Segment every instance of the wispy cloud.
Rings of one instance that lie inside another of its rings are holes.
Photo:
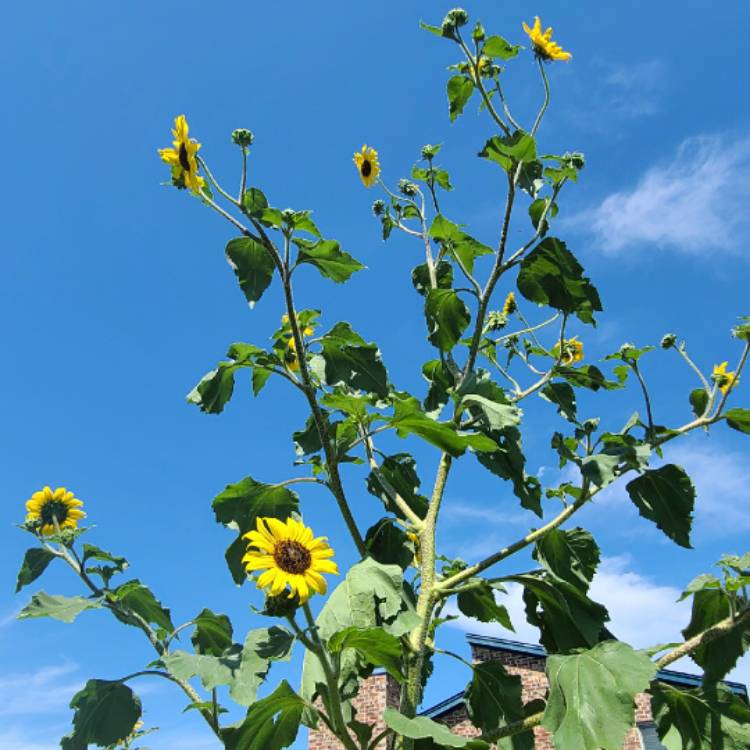
[[[634,117],[654,115],[661,111],[660,94],[667,82],[667,68],[662,61],[654,59],[633,64],[613,67],[608,69],[604,76],[603,81],[608,90],[606,101],[608,108],[619,116]]]
[[[750,138],[731,139],[712,134],[684,140],[672,158],[649,168],[634,187],[610,194],[597,205],[566,221],[567,225],[594,236],[597,246],[605,253],[614,254],[634,247],[667,248],[679,253],[696,254],[708,251],[732,254],[741,250],[739,230],[750,222],[746,209],[750,193]]]
[[[66,710],[71,698],[81,688],[82,680],[73,676],[78,670],[78,664],[67,662],[62,664],[45,666],[31,672],[6,674],[0,677],[0,716],[9,717],[31,714],[41,715]]]

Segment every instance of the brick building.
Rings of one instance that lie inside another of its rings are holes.
[[[467,639],[472,650],[472,658],[475,663],[496,660],[500,661],[509,673],[521,675],[524,702],[544,697],[547,689],[545,670],[546,653],[542,647],[498,638],[470,634]],[[359,720],[368,723],[376,721],[375,737],[384,727],[381,717],[385,707],[398,707],[398,684],[385,674],[375,674],[363,684],[355,703]],[[627,737],[623,750],[658,750],[663,747],[658,740],[652,718],[649,695],[641,694],[636,697],[636,726]],[[457,734],[468,737],[478,733],[470,722],[463,702],[463,691],[426,710],[422,714],[447,725]],[[672,670],[662,670],[656,675],[659,680],[679,687],[688,688],[700,685],[701,677]],[[340,745],[332,735],[324,730],[309,732],[308,750],[340,750]],[[540,727],[535,727],[536,750],[555,750],[550,734]],[[726,681],[726,685],[735,693],[748,700],[747,688],[742,684]]]

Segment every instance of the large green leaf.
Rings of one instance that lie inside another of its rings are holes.
[[[488,428],[492,430],[499,430],[520,424],[522,415],[522,411],[516,406],[507,402],[504,395],[501,400],[496,400],[480,395],[471,393],[463,397],[462,402],[463,406],[475,406],[483,416]]]
[[[492,438],[480,433],[469,433],[458,430],[451,422],[440,422],[432,418],[422,411],[418,401],[412,397],[394,399],[394,415],[389,420],[400,438],[412,434],[416,435],[435,446],[455,457],[462,455],[469,448],[481,452],[491,452],[497,449],[497,444]]]
[[[486,143],[479,156],[499,164],[507,172],[513,170],[520,164],[536,161],[536,146],[533,136],[521,130],[517,130],[509,136],[492,136]]]
[[[396,565],[405,570],[412,562],[414,555],[414,546],[403,530],[395,524],[392,518],[384,517],[366,531],[365,545],[370,556],[378,562],[387,565]]]
[[[475,748],[479,750],[490,747],[487,743],[454,734],[448,727],[423,716],[408,718],[393,708],[386,708],[383,714],[383,719],[386,725],[402,736],[414,739],[432,739],[441,747],[454,748]]]
[[[229,690],[233,700],[243,706],[250,706],[255,702],[257,690],[266,677],[273,661],[288,661],[291,656],[291,651],[294,641],[294,636],[286,629],[276,626],[272,626],[268,628],[261,628],[249,631],[244,642],[239,666],[234,673]]]
[[[457,597],[457,605],[459,609],[465,616],[476,619],[483,623],[496,622],[510,631],[514,631],[507,608],[503,605],[497,603],[493,589],[488,583],[484,581],[477,585],[472,582],[472,587],[459,593]]]
[[[81,596],[69,597],[58,595],[50,595],[41,591],[32,596],[30,603],[24,607],[18,615],[18,619],[24,619],[40,617],[50,617],[66,623],[71,623],[78,614],[88,609],[101,608],[103,605],[100,599],[87,599]]]
[[[735,665],[737,661],[750,647],[750,626],[733,628],[729,633],[694,650],[690,655],[694,662],[704,670],[704,676],[707,681],[715,682],[724,678]],[[704,588],[694,592],[690,624],[682,631],[687,640],[730,616],[733,610],[729,595],[721,589],[711,588]]]
[[[583,323],[594,323],[593,312],[603,310],[597,290],[583,272],[583,268],[561,240],[548,236],[522,260],[517,280],[518,288],[525,298],[539,305],[548,305],[568,314],[576,314]]]
[[[178,650],[162,655],[161,660],[167,670],[175,677],[181,680],[188,680],[195,676],[199,677],[205,690],[211,690],[221,685],[228,685],[233,681],[235,673],[239,669],[241,658],[241,646],[235,644],[220,656],[193,654],[184,651]]]
[[[352,330],[347,322],[339,322],[321,338],[322,354],[325,364],[325,379],[328,386],[340,383],[375,394],[383,398],[388,394],[388,379],[386,370],[382,362],[379,350],[376,344],[366,342]]]
[[[351,275],[357,271],[361,270],[366,267],[349,254],[341,250],[339,243],[334,240],[323,240],[311,241],[295,237],[294,242],[299,247],[298,263],[306,263],[315,266],[322,275],[338,283],[346,282]]]
[[[509,674],[499,661],[488,661],[474,665],[472,679],[466,689],[464,696],[469,716],[474,726],[484,732],[491,732],[507,724],[523,718],[522,684],[519,675]]]
[[[691,549],[690,536],[695,498],[695,489],[689,477],[681,467],[673,464],[668,464],[654,470],[648,470],[627,484],[626,488],[630,497],[642,516],[656,523],[657,527],[676,543],[681,546]]]
[[[398,453],[385,457],[382,461],[378,473],[404,500],[415,513],[422,518],[426,515],[428,504],[427,498],[418,493],[421,482],[417,473],[415,460],[409,453]],[[385,490],[376,474],[372,471],[367,479],[367,489],[373,495],[381,499],[386,509],[398,516],[402,516],[400,509],[394,503],[389,493]]]
[[[379,627],[365,628],[360,628],[352,626],[336,633],[328,641],[328,646],[331,653],[340,653],[345,649],[353,649],[369,664],[374,667],[383,667],[387,673],[399,682],[403,681],[404,677],[401,667],[403,657],[401,644],[398,638]]]
[[[750,409],[733,408],[724,413],[724,417],[731,428],[746,434],[750,434]]]
[[[281,750],[290,746],[296,739],[303,711],[308,707],[304,700],[294,692],[285,679],[271,695],[256,702],[250,707],[242,724],[222,730],[222,737],[226,750]]]
[[[191,636],[191,640],[197,653],[215,656],[221,656],[232,644],[233,630],[229,616],[217,614],[205,607],[193,620],[196,627]]]
[[[537,541],[533,556],[545,569],[559,578],[565,580],[586,592],[600,562],[600,550],[593,537],[589,532],[579,527],[568,530],[554,529],[548,532]]]
[[[487,37],[482,48],[482,53],[488,57],[497,58],[504,60],[508,60],[516,57],[520,49],[520,45],[513,45],[508,42],[502,37],[495,35]]]
[[[270,254],[261,244],[248,237],[241,237],[232,240],[227,244],[225,252],[227,259],[235,274],[242,290],[251,308],[255,305],[272,281],[275,266]]]
[[[23,587],[31,583],[39,577],[46,569],[49,563],[57,556],[45,548],[34,547],[27,550],[20,570],[17,576],[16,593],[20,591]]]
[[[554,404],[558,407],[558,413],[562,414],[566,419],[573,422],[577,422],[577,408],[575,392],[570,384],[566,382],[554,382],[549,384],[540,390],[540,395],[548,401]]]
[[[439,213],[434,219],[430,228],[430,236],[439,243],[452,255],[457,257],[468,271],[472,274],[475,259],[483,255],[493,254],[493,250],[464,232],[460,227],[443,216]]]
[[[156,598],[149,588],[142,584],[137,578],[125,583],[113,590],[112,595],[121,605],[137,614],[146,621],[168,632],[174,630],[169,609],[165,608]]]
[[[130,734],[141,715],[141,702],[128,686],[119,681],[89,680],[84,687],[71,700],[70,707],[75,710],[72,733],[63,740],[63,748],[84,749],[90,744],[104,747],[117,743]]]
[[[125,557],[114,555],[96,546],[89,544],[84,544],[82,561],[85,567],[85,572],[90,574],[94,573],[100,576],[104,582],[105,586],[109,586],[110,579],[117,573],[122,573],[128,568],[129,564]],[[98,561],[104,563],[111,563],[111,565],[100,565],[92,566],[87,564],[92,560]]]
[[[635,696],[646,689],[656,673],[655,665],[644,652],[634,650],[626,644],[618,641],[605,641],[588,650],[568,655],[549,655],[546,668],[550,686],[550,693],[542,724],[544,728],[553,733],[555,744],[561,750],[622,750],[626,734],[634,725]]]
[[[412,282],[416,291],[423,297],[431,287],[428,265],[425,263],[416,266],[412,271]],[[450,289],[453,285],[453,266],[446,261],[441,260],[435,265],[436,287],[442,289]]]
[[[682,690],[658,681],[651,688],[651,705],[660,741],[667,750],[746,750],[750,745],[750,708],[744,700],[720,684],[707,689]]]
[[[454,121],[463,111],[474,90],[474,84],[472,80],[463,75],[455,75],[450,78],[447,83],[447,93],[449,105],[449,112],[450,120]]]
[[[453,289],[431,289],[427,291],[425,303],[425,315],[427,324],[429,341],[442,351],[448,351],[454,347],[470,323],[471,317],[469,310],[466,305]]]

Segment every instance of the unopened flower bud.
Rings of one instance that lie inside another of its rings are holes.
[[[490,311],[487,316],[485,327],[485,331],[494,331],[502,329],[507,323],[507,315],[499,311]]]
[[[405,179],[401,179],[398,186],[399,190],[403,195],[408,196],[413,196],[417,194],[418,189],[417,185]]]
[[[482,42],[485,38],[485,30],[481,23],[477,22],[473,31],[472,36],[473,40],[477,42]]]
[[[437,154],[441,146],[436,146],[431,144],[427,144],[422,147],[421,151],[421,155],[422,159],[433,159]]]
[[[675,346],[676,340],[676,336],[674,333],[670,333],[663,336],[660,343],[661,348],[666,350],[671,348]]]
[[[281,211],[282,220],[286,223],[291,223],[293,220],[296,212],[292,209],[288,208]]]
[[[251,146],[254,140],[254,135],[250,130],[242,128],[240,129],[235,129],[232,133],[232,140],[237,145],[244,148]]]
[[[376,216],[380,216],[384,214],[385,210],[385,202],[379,199],[373,202],[372,207],[373,214]]]
[[[462,8],[454,8],[447,13],[443,22],[443,26],[449,24],[454,27],[460,27],[465,25],[468,23],[469,17],[467,11]]]

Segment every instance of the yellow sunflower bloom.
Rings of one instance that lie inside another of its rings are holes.
[[[202,144],[188,137],[189,127],[184,115],[180,115],[174,119],[175,125],[172,131],[174,139],[172,148],[159,149],[159,154],[162,160],[171,166],[173,183],[178,187],[190,189],[194,194],[198,194],[205,184],[205,180],[198,173],[198,167],[196,155]]]
[[[712,376],[722,394],[727,394],[738,382],[735,372],[727,372],[728,361],[725,361],[719,365],[715,365],[713,369]]]
[[[546,61],[557,60],[568,61],[572,58],[572,54],[562,49],[562,47],[551,39],[553,31],[550,26],[543,33],[540,18],[536,16],[533,28],[531,28],[523,21],[523,28],[529,37],[534,47],[534,51],[538,57]]]
[[[577,336],[564,340],[562,346],[562,353],[561,355],[559,342],[553,347],[552,352],[554,356],[560,358],[562,364],[568,366],[584,359],[583,343],[579,341]]]
[[[517,308],[517,304],[515,298],[514,292],[511,291],[507,296],[504,303],[502,310],[502,314],[506,316],[506,317],[512,314]]]
[[[338,574],[338,566],[330,559],[334,554],[325,537],[314,538],[310,528],[292,518],[283,521],[269,517],[256,519],[256,529],[245,534],[243,538],[248,539],[248,549],[242,560],[247,572],[263,571],[257,580],[257,587],[266,590],[269,595],[277,596],[289,587],[289,599],[297,595],[302,605],[315,593],[326,594],[327,584],[321,573]]]
[[[378,154],[376,150],[363,144],[362,151],[354,153],[354,162],[359,172],[361,180],[365,187],[370,188],[377,180],[381,171],[378,159]]]
[[[53,491],[48,485],[41,490],[34,493],[26,503],[27,516],[26,522],[38,525],[40,533],[44,535],[51,535],[57,532],[55,521],[60,529],[77,529],[78,520],[87,515],[80,509],[83,503],[64,487],[58,487]]]
[[[290,371],[295,372],[299,371],[300,366],[296,351],[296,344],[290,329],[287,335],[289,336],[287,343],[288,350],[284,356],[284,361],[285,365]],[[314,332],[314,328],[308,325],[304,327],[301,331],[303,337],[311,336]],[[284,313],[281,320],[283,326],[289,325],[289,315]]]

